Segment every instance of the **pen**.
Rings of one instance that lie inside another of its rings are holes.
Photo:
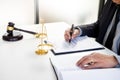
[[[70,31],[70,37],[72,37],[73,32],[74,28],[74,24],[72,24]],[[69,39],[69,44],[71,41],[71,39]]]

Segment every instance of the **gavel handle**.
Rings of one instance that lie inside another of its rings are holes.
[[[20,29],[14,27],[14,30],[16,30],[28,33],[36,35],[34,34],[38,34],[35,32],[26,30]]]

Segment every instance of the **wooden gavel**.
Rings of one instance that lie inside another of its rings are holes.
[[[12,22],[9,22],[7,28],[7,33],[4,34],[2,38],[4,39],[2,40],[9,41],[17,41],[22,39],[23,37],[23,35],[18,32],[13,31],[15,30],[20,31],[28,33],[35,35],[39,33],[31,31],[20,29],[13,26],[16,25]]]

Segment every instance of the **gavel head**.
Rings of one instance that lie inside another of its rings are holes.
[[[15,30],[14,24],[15,25],[14,23],[10,22],[9,21],[7,28],[7,33],[4,34],[2,38],[4,39],[2,40],[9,41],[17,41],[22,39],[23,37],[22,33],[21,35],[20,32],[13,31]]]
[[[8,37],[9,36],[13,36],[14,25],[16,25],[14,23],[10,22],[9,21],[7,28]]]

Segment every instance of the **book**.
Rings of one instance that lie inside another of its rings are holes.
[[[84,54],[80,55],[72,56],[74,55],[70,56],[57,56],[50,58],[50,61],[52,65],[56,75],[57,79],[58,80],[120,80],[119,73],[120,75],[120,68],[114,68],[100,69],[96,69],[82,70],[80,67],[76,66],[76,62],[82,57],[85,55],[88,55],[86,54],[82,55]]]
[[[83,37],[78,37],[72,40],[71,41],[70,43],[65,41],[65,40],[62,39],[58,41],[59,40],[53,41],[54,45],[54,47],[51,51],[56,55],[64,54],[73,53],[81,52],[90,51],[104,49],[103,45],[100,44],[94,40],[86,36],[81,36]]]

